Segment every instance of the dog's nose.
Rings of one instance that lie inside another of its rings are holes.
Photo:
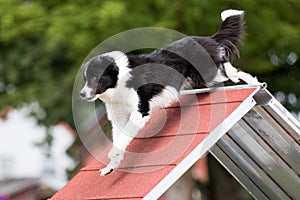
[[[81,91],[80,94],[80,95],[83,99],[86,95],[86,92],[85,91]]]

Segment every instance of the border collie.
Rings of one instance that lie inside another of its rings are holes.
[[[148,54],[132,55],[127,55],[120,51],[114,51],[95,56],[82,65],[83,76],[85,84],[80,93],[82,99],[89,101],[94,101],[98,98],[104,102],[106,106],[108,118],[112,124],[113,145],[108,155],[110,162],[106,167],[100,170],[102,176],[108,174],[118,167],[124,156],[126,148],[141,128],[143,128],[152,112],[156,109],[169,106],[172,102],[177,101],[180,91],[188,85],[200,87],[210,87],[230,80],[236,84],[240,79],[249,84],[260,84],[257,79],[249,74],[238,70],[230,64],[230,60],[234,55],[239,56],[238,48],[241,44],[241,40],[244,32],[244,12],[239,10],[226,10],[221,13],[222,23],[218,31],[214,35],[207,37],[194,36],[190,37],[185,37],[172,43],[161,49],[158,49]]]

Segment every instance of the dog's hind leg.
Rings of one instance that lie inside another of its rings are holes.
[[[259,85],[263,84],[259,82],[256,77],[254,77],[246,72],[240,71],[233,66],[232,66],[230,62],[227,62],[223,64],[225,71],[226,74],[231,81],[235,83],[239,82],[239,80],[242,80],[248,84]]]
[[[133,138],[135,137],[139,130],[143,128],[147,122],[149,118],[148,116],[143,117],[141,113],[137,111],[133,111],[135,112],[131,113],[130,117],[124,128],[115,127],[114,131],[119,131],[119,132],[116,138],[114,138],[113,145],[108,155],[108,156],[110,160],[109,164],[104,168],[100,170],[101,177],[102,176],[108,174],[118,167],[124,156],[125,151],[127,147]]]

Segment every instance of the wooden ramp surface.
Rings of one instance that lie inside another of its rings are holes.
[[[183,174],[202,156],[238,121],[256,104],[253,95],[259,91],[261,87],[253,87],[248,86],[235,89],[220,89],[213,92],[208,92],[182,95],[179,102],[165,109],[161,109],[153,113],[150,121],[132,142],[127,149],[124,159],[119,169],[106,176],[102,177],[99,174],[99,169],[104,167],[107,160],[108,147],[100,156],[85,167],[68,183],[57,193],[50,199],[55,200],[62,199],[66,200],[83,199],[157,199]]]

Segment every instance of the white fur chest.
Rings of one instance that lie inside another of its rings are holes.
[[[115,88],[109,89],[104,93],[99,96],[99,97],[105,104],[108,116],[108,119],[113,122],[117,122],[121,125],[123,125],[127,122],[131,112],[137,111],[139,102],[139,99],[137,94],[135,90],[133,89],[128,88],[124,87],[117,87]]]

